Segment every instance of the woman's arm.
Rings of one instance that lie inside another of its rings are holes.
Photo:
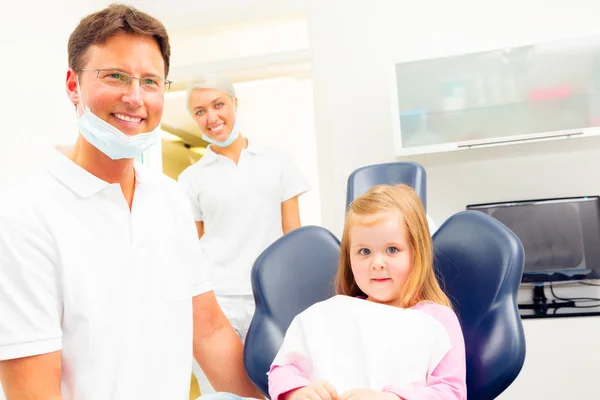
[[[198,237],[198,239],[201,239],[204,234],[204,225],[203,221],[195,221]]]
[[[295,229],[299,228],[301,225],[298,196],[295,196],[281,203],[282,225],[282,230],[284,235]]]

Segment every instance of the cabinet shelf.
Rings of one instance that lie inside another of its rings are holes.
[[[600,148],[600,128],[589,128],[578,133],[574,132],[558,133],[554,136],[520,138],[520,140],[502,143],[494,143],[484,144],[472,142],[457,143],[427,146],[411,149],[405,153],[396,155],[397,161],[415,161],[425,166],[430,166],[481,161],[500,158],[533,157],[537,156],[596,151]]]

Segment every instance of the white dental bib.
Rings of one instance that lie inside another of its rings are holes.
[[[293,364],[300,368],[310,380],[326,380],[336,388],[338,394],[350,389],[363,388],[381,390],[387,386],[402,387],[410,384],[424,386],[427,378],[451,347],[448,335],[443,325],[427,314],[416,309],[405,309],[383,305],[357,298],[339,295],[316,304],[295,317],[287,332],[284,342],[272,364],[279,366]]]

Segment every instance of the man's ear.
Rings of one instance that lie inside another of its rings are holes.
[[[80,101],[80,95],[77,78],[77,74],[74,70],[69,68],[66,75],[66,91],[69,99],[76,107]]]

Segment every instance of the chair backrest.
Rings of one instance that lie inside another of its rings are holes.
[[[449,218],[433,236],[436,272],[444,291],[450,298],[461,323],[466,345],[467,377],[468,398],[481,400],[494,399],[507,388],[519,374],[525,360],[525,340],[517,303],[517,294],[523,272],[524,256],[523,246],[517,236],[505,226],[490,216],[476,211],[462,211]]]
[[[358,197],[366,192],[375,185],[384,184],[393,185],[405,183],[414,189],[419,197],[426,210],[426,173],[423,166],[415,162],[392,162],[372,165],[363,167],[356,170],[349,176],[347,184],[346,207]]]
[[[277,240],[258,257],[253,266],[251,278],[256,310],[245,341],[244,364],[251,381],[267,396],[267,372],[281,345],[286,331],[294,317],[315,303],[327,299],[335,294],[334,280],[340,257],[340,245],[338,239],[326,229],[315,226],[306,226],[295,230]]]

